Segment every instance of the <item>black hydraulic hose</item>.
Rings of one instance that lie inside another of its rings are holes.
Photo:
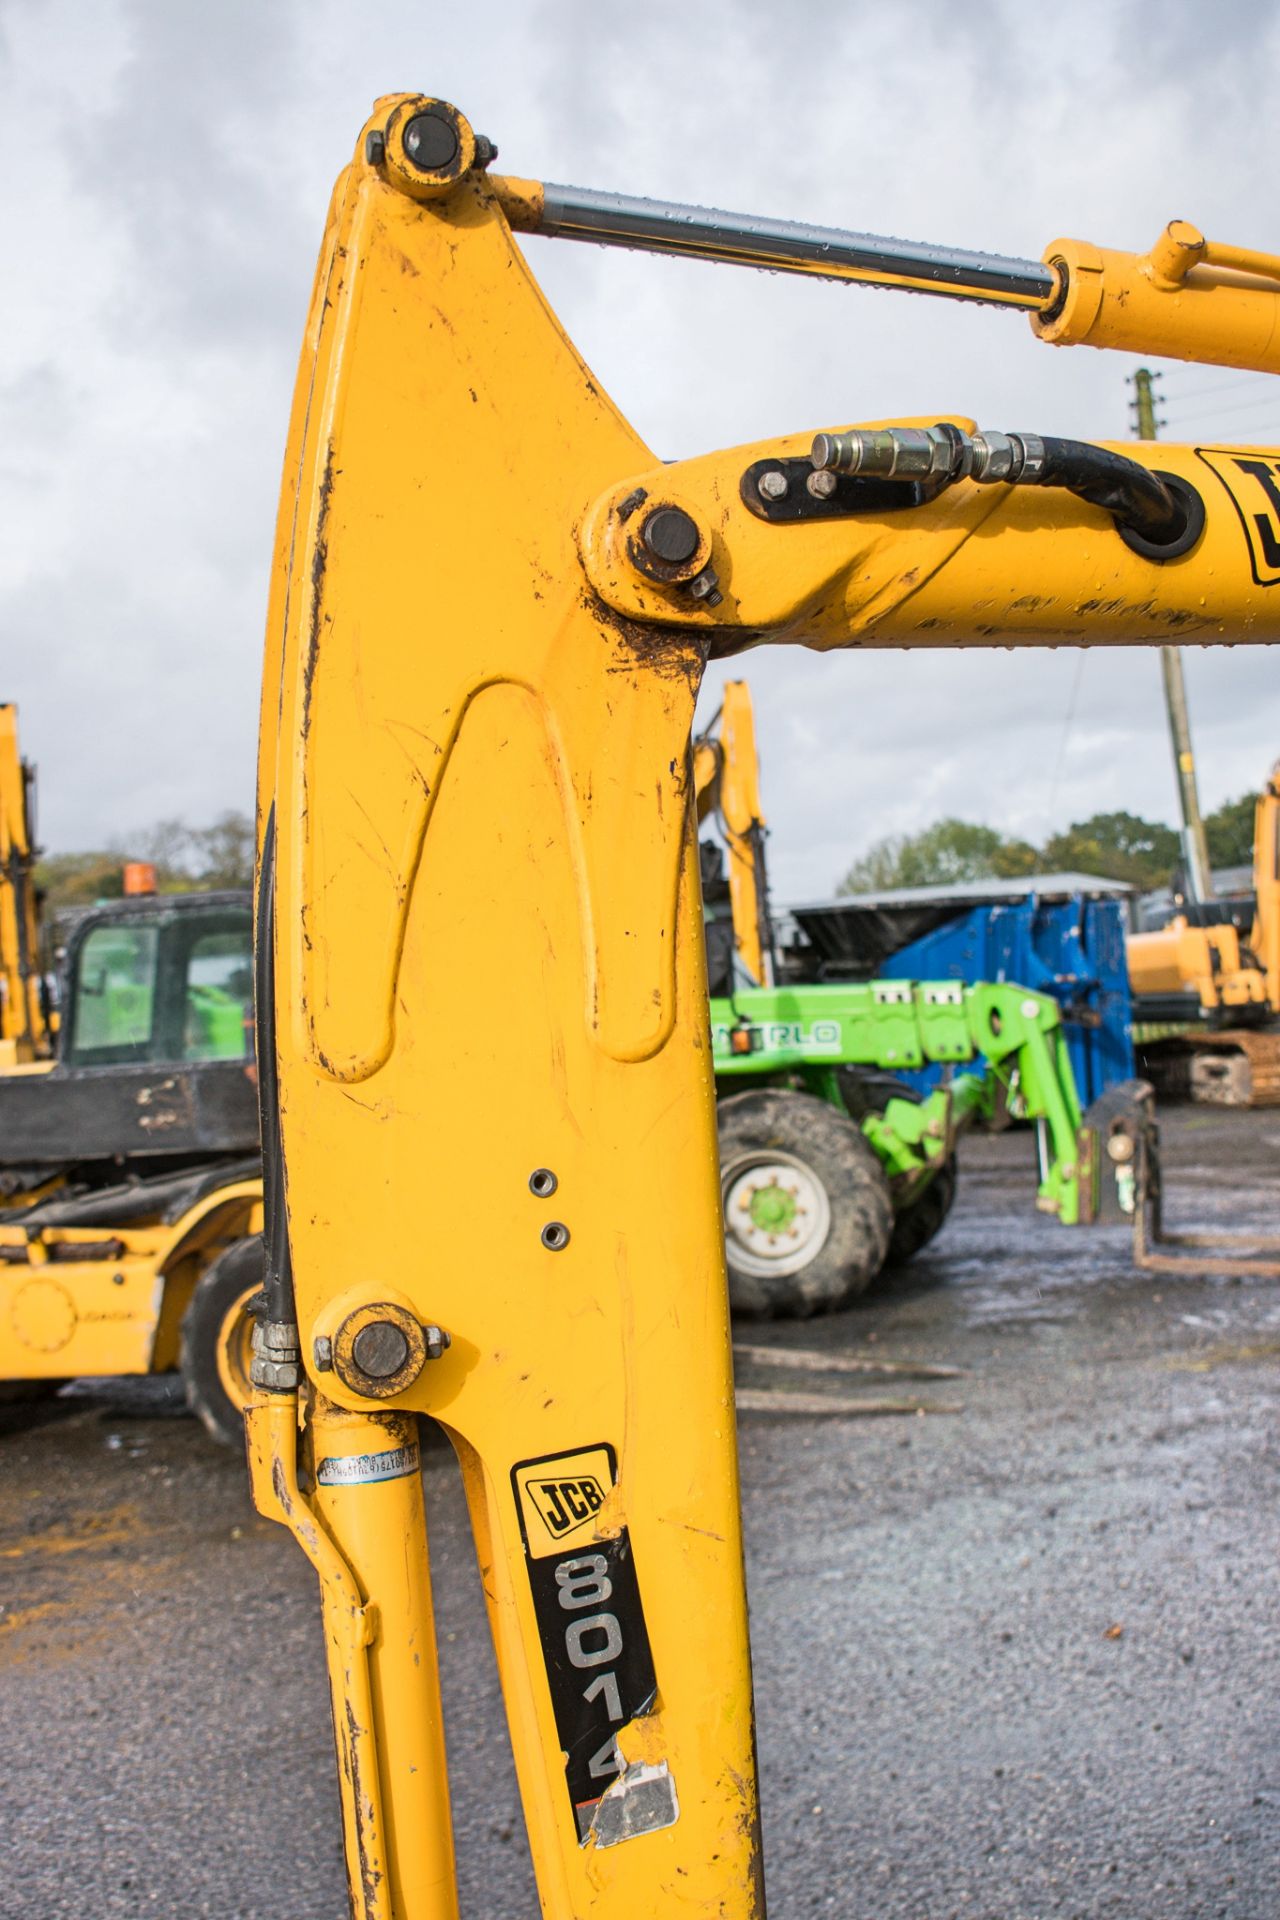
[[[944,421],[930,428],[890,427],[817,434],[810,456],[814,470],[855,477],[859,483],[888,481],[916,487],[915,504],[922,504],[953,484],[966,479],[982,484],[1051,486],[1062,488],[1109,513],[1121,538],[1135,552],[1158,563],[1178,558],[1195,546],[1207,522],[1203,500],[1194,486],[1176,474],[1149,468],[1123,455],[1089,443],[1028,433],[968,432]],[[832,488],[822,498],[831,501]]]
[[[255,1031],[263,1170],[264,1236],[264,1301],[259,1320],[293,1326],[296,1317],[288,1230],[275,1037],[275,823],[273,806],[266,825],[259,878],[255,931]]]
[[[1076,440],[1043,436],[1044,461],[1035,484],[1061,487],[1110,513],[1118,526],[1160,549],[1172,547],[1186,534],[1190,510],[1188,504],[1161,474],[1112,451]]]

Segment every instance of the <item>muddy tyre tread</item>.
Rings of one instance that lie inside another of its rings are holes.
[[[763,1276],[746,1272],[733,1263],[732,1247],[728,1251],[731,1310],[755,1318],[802,1318],[839,1308],[867,1288],[884,1264],[894,1223],[888,1184],[879,1161],[856,1122],[825,1101],[789,1089],[769,1088],[729,1096],[718,1103],[718,1122],[722,1176],[747,1153],[781,1151],[799,1158],[825,1186],[832,1216],[825,1241],[808,1265],[793,1274]]]
[[[190,1408],[213,1437],[224,1445],[241,1446],[244,1440],[243,1410],[230,1401],[218,1372],[217,1345],[225,1315],[237,1297],[254,1281],[262,1282],[263,1250],[260,1235],[236,1241],[213,1261],[198,1281],[182,1320],[180,1338],[180,1367]]]

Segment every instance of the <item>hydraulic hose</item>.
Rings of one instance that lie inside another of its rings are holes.
[[[1198,492],[1180,477],[1151,469],[1107,449],[1074,440],[1023,433],[981,432],[969,435],[948,422],[931,428],[891,428],[816,435],[810,456],[815,469],[917,484],[924,501],[963,478],[979,483],[1062,487],[1110,514],[1124,542],[1145,558],[1165,562],[1191,550],[1204,528],[1205,510]]]

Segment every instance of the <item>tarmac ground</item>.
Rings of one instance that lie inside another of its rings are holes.
[[[905,1416],[739,1413],[770,1911],[781,1920],[831,1913],[845,1920],[1093,1920],[1280,1920],[1280,1443],[1280,1282],[1136,1274],[1123,1231],[1066,1230],[1034,1213],[1030,1136],[1010,1134],[965,1142],[958,1201],[944,1234],[886,1290],[823,1322],[737,1330],[743,1344],[957,1366],[958,1378],[886,1385],[741,1359],[740,1385],[852,1399],[907,1397],[941,1410]],[[0,1406],[1,1919],[341,1920],[345,1907],[339,1821],[314,1577],[291,1540],[251,1510],[242,1460],[210,1442],[165,1379],[80,1386],[53,1402]],[[477,1920],[532,1920],[537,1905],[463,1501],[449,1451],[435,1447],[425,1465],[464,1915]],[[1172,1222],[1266,1227],[1275,1210],[1280,1115],[1181,1108],[1164,1118]],[[255,1655],[270,1646],[269,1678],[255,1677]]]

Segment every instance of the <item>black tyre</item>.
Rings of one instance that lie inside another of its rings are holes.
[[[856,1123],[823,1100],[785,1089],[760,1089],[724,1098],[718,1108],[721,1179],[731,1308],[758,1317],[801,1317],[837,1308],[869,1286],[886,1259],[894,1220],[886,1179],[878,1159]]]
[[[951,1156],[938,1170],[921,1194],[895,1215],[886,1267],[893,1268],[907,1263],[932,1241],[946,1222],[955,1197],[957,1174],[955,1157]]]
[[[189,1405],[213,1437],[228,1445],[242,1445],[244,1436],[243,1409],[250,1396],[249,1373],[252,1320],[246,1304],[262,1286],[264,1254],[260,1236],[237,1242],[220,1255],[199,1279],[181,1326],[180,1365]]]
[[[956,1159],[952,1154],[918,1196],[895,1214],[886,1267],[893,1268],[907,1263],[935,1237],[945,1223],[955,1198],[957,1178]],[[922,1096],[914,1086],[884,1072],[843,1069],[840,1073],[841,1091],[851,1115],[860,1120],[868,1113],[882,1113],[889,1100],[897,1097],[920,1105]]]

